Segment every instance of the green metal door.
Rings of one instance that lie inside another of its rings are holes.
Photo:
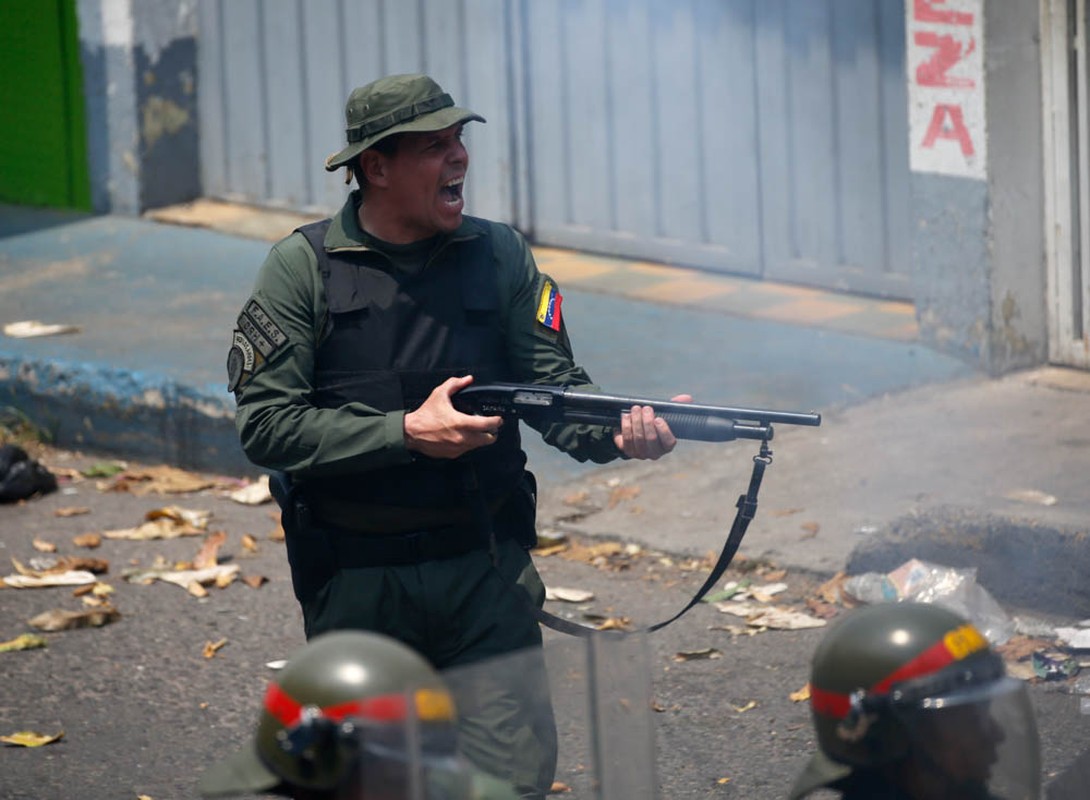
[[[82,87],[75,0],[4,0],[0,5],[0,203],[91,209]]]

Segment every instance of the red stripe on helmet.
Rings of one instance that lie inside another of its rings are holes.
[[[323,715],[338,722],[348,717],[360,717],[384,722],[405,720],[407,705],[404,694],[392,694],[342,703],[318,708]],[[285,726],[289,727],[298,723],[304,706],[289,695],[276,682],[270,682],[267,688],[264,701],[265,709]]]
[[[949,648],[944,637],[933,645],[866,690],[868,694],[882,695],[887,693],[891,686],[897,683],[937,672],[959,659]],[[828,691],[812,685],[810,692],[811,707],[815,713],[842,719],[846,717],[850,709],[850,694]]]

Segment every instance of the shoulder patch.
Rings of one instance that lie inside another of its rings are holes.
[[[558,333],[561,328],[561,307],[562,297],[556,284],[551,280],[546,278],[543,283],[536,316],[537,322],[546,329]]]
[[[238,316],[227,361],[228,391],[233,392],[245,385],[256,372],[278,351],[287,344],[288,337],[256,300],[251,299]]]

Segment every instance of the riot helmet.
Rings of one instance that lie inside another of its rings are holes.
[[[419,654],[388,636],[358,631],[338,631],[317,636],[289,660],[278,676],[267,685],[255,737],[243,751],[207,770],[201,783],[201,794],[206,797],[263,792],[311,796],[356,798],[425,796],[424,786],[436,771],[448,773],[442,782],[456,781],[464,770],[456,755],[455,711],[452,698],[438,674]]]
[[[822,786],[851,785],[849,778],[878,774],[908,798],[996,798],[1019,800],[1039,797],[1039,746],[1032,708],[1023,682],[1006,676],[1004,662],[974,625],[940,605],[905,601],[872,605],[851,611],[829,631],[813,655],[810,684],[811,713],[819,749],[797,782],[791,796],[797,799]]]

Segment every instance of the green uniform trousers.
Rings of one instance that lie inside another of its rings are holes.
[[[541,631],[519,592],[541,607],[545,589],[526,549],[510,539],[497,542],[497,563],[494,567],[487,549],[478,549],[452,558],[407,565],[340,569],[314,596],[302,603],[306,637],[332,630],[359,629],[388,634],[418,651],[441,671],[496,658],[480,671],[457,669],[453,674],[474,676],[470,706],[458,708],[462,752],[480,768],[514,785],[521,798],[543,798],[550,788],[556,768],[557,738],[541,647]],[[498,658],[519,651],[518,658]]]

